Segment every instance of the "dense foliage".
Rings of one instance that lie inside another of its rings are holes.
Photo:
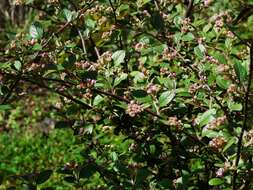
[[[41,105],[41,112],[46,120],[41,119],[44,126],[37,126],[42,132],[40,138],[50,138],[51,124],[57,129],[53,134],[62,141],[65,137],[65,133],[57,132],[58,128],[73,131],[80,154],[74,158],[72,154],[67,158],[73,160],[61,165],[54,165],[50,167],[34,167],[25,173],[14,174],[7,168],[0,167],[2,181],[13,189],[61,189],[61,184],[69,183],[68,188],[79,189],[234,189],[251,189],[253,185],[253,161],[252,148],[253,144],[252,113],[253,40],[252,36],[253,12],[253,2],[249,0],[185,0],[97,0],[77,1],[68,0],[14,0],[12,13],[4,12],[5,19],[1,26],[4,32],[0,35],[0,93],[1,129],[10,133],[16,129],[10,129],[7,119],[22,102],[22,109],[33,109],[31,104]],[[58,186],[45,185],[56,173],[59,177]],[[15,22],[16,11],[21,11],[24,18]],[[20,113],[20,119],[28,117],[25,111]],[[57,159],[62,160],[61,155],[55,155]],[[15,16],[8,19],[8,15]],[[42,116],[36,114],[34,118]],[[36,100],[30,101],[35,96]]]

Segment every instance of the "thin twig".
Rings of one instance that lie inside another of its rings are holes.
[[[250,59],[249,72],[247,88],[244,99],[244,109],[243,111],[244,115],[243,124],[242,126],[240,135],[237,146],[237,152],[236,157],[235,168],[236,168],[233,174],[233,190],[236,190],[236,185],[237,173],[238,175],[237,169],[241,155],[242,143],[243,135],[247,127],[247,122],[249,115],[248,111],[249,107],[249,99],[250,89],[252,81],[253,75],[253,41],[251,41],[250,52]]]
[[[225,24],[228,28],[233,34],[235,36],[239,39],[241,43],[249,47],[251,47],[251,44],[247,42],[247,41],[242,39],[232,28],[229,24],[225,23]]]
[[[11,96],[15,88],[15,86],[16,88],[20,80],[20,76],[16,76],[16,78],[11,86],[9,91],[5,97],[4,98],[1,104],[5,104]]]
[[[79,28],[77,28],[78,33],[81,40],[82,45],[84,54],[86,55],[87,53],[85,42],[81,32]]]
[[[64,93],[49,87],[44,84],[31,79],[27,77],[22,77],[21,80],[25,80],[23,81],[29,82],[38,86],[46,89],[57,94],[66,98],[84,107],[85,108],[89,109],[93,109],[93,107],[75,98],[70,95]]]

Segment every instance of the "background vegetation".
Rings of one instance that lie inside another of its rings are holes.
[[[253,63],[253,42],[252,38],[253,10],[253,2],[249,0],[190,0],[186,1],[174,0],[139,0],[135,1],[123,0],[89,0],[85,1],[57,0],[17,0],[13,1],[0,1],[0,92],[0,149],[0,189],[125,189],[252,189],[253,170],[252,89]]]

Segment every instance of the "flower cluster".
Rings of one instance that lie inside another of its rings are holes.
[[[213,120],[206,125],[204,129],[207,130],[211,130],[215,129],[220,126],[224,124],[225,124],[227,118],[225,117],[227,116],[221,116],[223,117],[219,117]]]
[[[135,51],[139,52],[143,49],[147,47],[147,45],[145,43],[141,42],[137,43],[134,47]]]
[[[222,176],[223,178],[225,174],[228,170],[230,166],[230,163],[229,162],[225,162],[224,167],[218,169],[215,173],[216,173],[216,177],[222,178]]]
[[[14,3],[12,4],[16,5],[20,5],[24,4],[24,1],[22,0],[14,0]]]
[[[64,167],[64,170],[72,170],[77,168],[78,166],[78,164],[73,161],[66,163]]]
[[[112,59],[112,52],[108,51],[104,52],[99,58],[98,63],[103,65],[104,64],[105,64],[111,61]]]
[[[218,60],[211,56],[206,56],[206,60],[214,64],[218,64],[220,62]]]
[[[162,54],[162,58],[165,60],[171,61],[172,60],[177,56],[178,52],[176,50],[172,51],[171,51],[167,48],[165,48]]]
[[[236,93],[237,92],[237,88],[235,84],[230,84],[227,90],[227,93]]]
[[[191,85],[190,86],[188,90],[188,91],[190,94],[194,94],[196,91],[197,93],[197,91],[201,86],[196,83],[195,83]]]
[[[58,0],[48,0],[48,2],[49,4],[58,3]]]
[[[155,84],[149,84],[147,87],[147,93],[150,94],[156,94],[160,89],[159,85]]]
[[[227,37],[230,38],[234,38],[235,36],[233,32],[229,31],[227,31],[226,34]]]
[[[178,129],[180,129],[182,126],[182,121],[180,120],[176,117],[169,117],[168,122],[170,126],[173,126],[177,128]]]
[[[253,129],[252,129],[247,132],[245,132],[244,137],[246,141],[245,147],[246,146],[247,147],[248,146],[252,146],[253,144]]]
[[[188,32],[189,30],[189,26],[191,21],[190,18],[186,18],[182,20],[181,24],[182,24],[181,28],[181,32],[184,33]]]
[[[96,80],[92,79],[88,79],[84,82],[82,82],[79,84],[77,86],[78,89],[90,88],[94,86],[96,82]]]
[[[207,7],[214,1],[212,0],[204,0],[204,6]]]
[[[29,67],[27,64],[27,69],[26,67],[27,71],[31,71],[36,70],[42,68],[43,68],[47,65],[44,64],[32,62],[34,63],[30,64],[29,63]]]
[[[229,66],[224,64],[219,64],[217,68],[217,73],[221,73],[220,74],[227,72],[229,70]]]
[[[209,143],[209,147],[216,151],[220,151],[218,150],[222,149],[226,142],[224,138],[222,137],[216,137],[212,139]]]
[[[224,21],[229,23],[233,20],[232,19],[229,13],[227,12],[223,12],[215,15],[211,18],[214,22],[214,27],[216,31],[220,31],[221,29],[224,25]]]
[[[219,168],[216,172],[216,177],[220,177],[219,178],[223,177],[225,173],[225,169],[223,168]]]
[[[128,151],[129,149],[129,151],[133,151],[133,152],[137,151],[138,147],[139,147],[138,144],[134,143],[130,144]]]
[[[80,69],[84,69],[90,71],[96,71],[98,69],[99,65],[99,64],[93,62],[87,61],[83,61],[83,60],[79,62],[75,62],[75,66]]]
[[[97,5],[87,10],[86,13],[89,14],[93,15],[99,12],[107,12],[107,13],[112,11],[112,9],[113,8],[109,7],[108,8],[102,5]]]
[[[126,113],[132,117],[133,117],[142,112],[143,111],[143,107],[142,106],[137,104],[133,101],[129,101],[131,102],[129,103],[127,108]]]
[[[87,89],[87,92],[83,94],[83,96],[82,97],[87,100],[91,99],[93,95],[91,90],[89,89]]]

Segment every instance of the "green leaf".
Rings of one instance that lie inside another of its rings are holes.
[[[203,29],[203,32],[206,33],[213,27],[213,25],[209,23],[210,24],[206,24]]]
[[[219,178],[214,178],[210,179],[208,183],[210,184],[208,185],[215,186],[220,185],[224,183],[224,180]]]
[[[72,19],[73,14],[70,10],[66,9],[63,9],[63,15],[67,22],[70,22]]]
[[[21,69],[22,65],[20,61],[15,61],[14,64],[15,69],[17,69],[19,71]]]
[[[182,36],[182,41],[191,41],[195,39],[194,35],[193,34],[189,32],[190,33],[185,34],[187,35]]]
[[[218,76],[216,79],[216,82],[219,87],[223,89],[227,89],[229,87],[230,83],[230,81],[229,80],[225,80],[222,76]]]
[[[202,114],[198,116],[196,120],[197,124],[201,127],[209,123],[211,120],[215,119],[214,115],[216,114],[216,110],[215,109],[212,109],[208,110]]]
[[[204,57],[205,53],[205,47],[201,44],[198,45],[198,46],[194,48],[194,52],[197,57],[201,59]]]
[[[147,169],[143,168],[139,169],[138,169],[136,177],[136,182],[135,182],[137,186],[143,183],[144,180],[148,177],[150,173]]]
[[[114,83],[114,87],[121,83],[123,80],[127,79],[127,76],[129,76],[125,73],[121,73],[121,75],[120,76],[115,78]]]
[[[217,131],[207,130],[204,128],[203,128],[201,136],[204,137],[212,138],[217,137],[219,133]]]
[[[237,138],[236,137],[232,137],[227,143],[225,147],[223,148],[223,152],[224,152],[228,149],[234,144],[236,144],[237,140]]]
[[[118,66],[125,61],[124,60],[126,54],[124,50],[119,50],[115,52],[114,52],[112,56],[113,61],[114,59],[115,66]]]
[[[95,28],[96,24],[97,23],[93,20],[89,18],[88,17],[85,21],[85,24],[88,28],[93,29]]]
[[[152,0],[137,0],[136,4],[137,4],[138,7],[141,7],[150,2]]]
[[[97,95],[94,99],[93,104],[94,105],[96,106],[100,104],[100,103],[104,101],[104,99],[101,95]]]
[[[241,111],[242,109],[242,104],[240,103],[238,103],[231,101],[228,102],[228,107],[230,111]]]
[[[0,105],[0,112],[3,111],[9,110],[13,108],[9,105]]]
[[[111,157],[114,162],[118,160],[118,156],[116,152],[111,152]]]
[[[41,39],[43,35],[43,30],[42,25],[38,22],[34,22],[30,27],[29,32],[31,37],[35,39]]]
[[[39,173],[39,175],[37,177],[36,182],[37,184],[41,184],[45,182],[49,179],[53,172],[51,171],[53,170],[46,170],[44,171]]]
[[[247,71],[245,67],[238,61],[236,61],[234,65],[234,68],[237,76],[240,82],[244,82],[247,78]]]
[[[42,50],[42,46],[40,44],[36,43],[37,44],[33,45],[32,50],[37,51],[41,51]]]
[[[129,75],[134,77],[134,83],[141,82],[144,80],[145,76],[142,72],[138,71],[133,71],[130,73],[131,74]]]
[[[175,91],[165,91],[167,92],[163,92],[160,96],[158,102],[159,100],[159,106],[162,107],[166,106],[172,101],[175,96]]]
[[[159,31],[162,30],[163,30],[164,26],[164,21],[160,13],[158,12],[160,11],[155,11],[151,16],[151,24],[155,29]]]

